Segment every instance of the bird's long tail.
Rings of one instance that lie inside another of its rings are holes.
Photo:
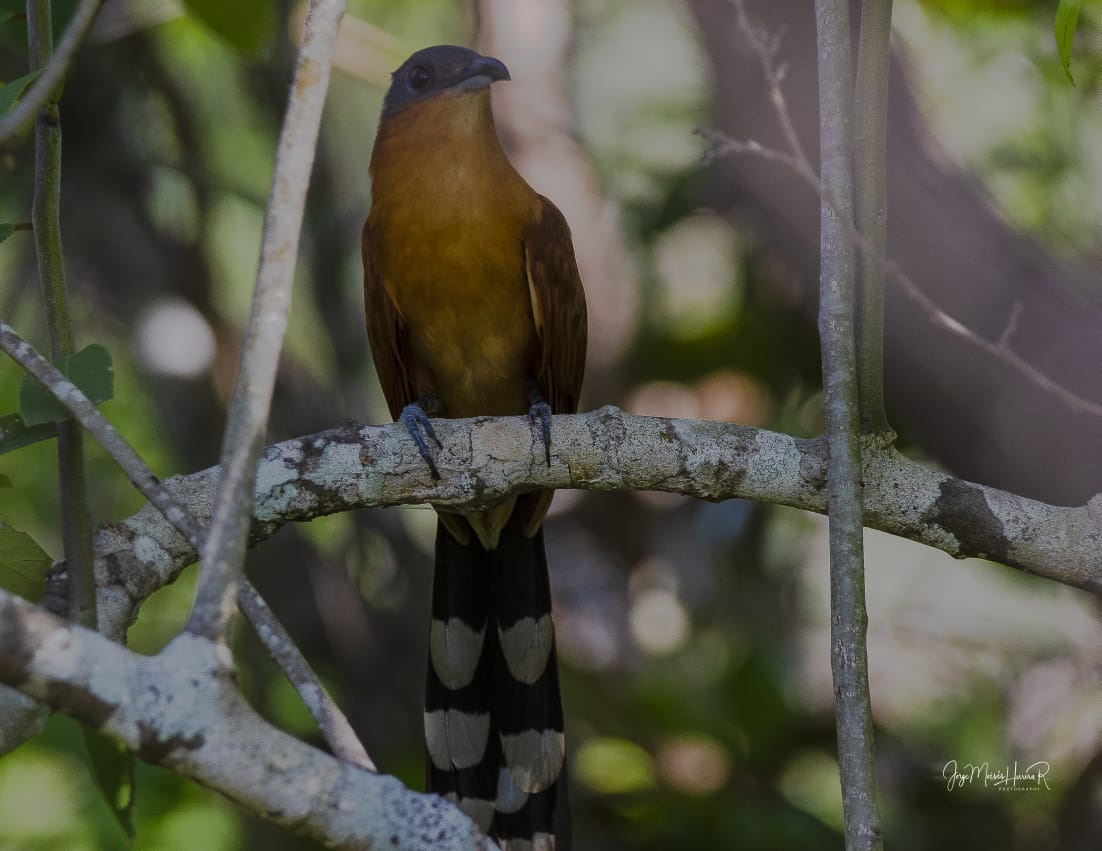
[[[438,522],[425,714],[429,790],[451,798],[508,850],[570,848],[566,795],[564,730],[551,611],[551,601],[542,529],[533,537],[524,537],[519,511],[513,513],[495,550],[486,551],[472,534],[470,544],[461,544]]]

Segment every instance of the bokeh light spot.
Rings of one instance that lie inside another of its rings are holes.
[[[139,351],[143,363],[152,372],[180,378],[195,378],[208,370],[215,354],[215,336],[205,318],[191,305],[179,299],[165,299],[153,303],[137,319]]]
[[[624,739],[612,737],[597,737],[588,740],[580,747],[574,759],[575,775],[579,781],[598,793],[612,795],[639,791],[652,787],[655,782],[654,764],[650,755],[639,745]]]
[[[731,775],[731,759],[723,746],[712,738],[701,735],[675,737],[663,744],[656,755],[657,772],[666,783],[681,792],[692,795],[705,795],[713,793],[725,786]]]

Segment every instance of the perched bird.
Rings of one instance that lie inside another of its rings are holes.
[[[567,222],[555,206],[531,188],[511,165],[498,141],[488,87],[510,77],[501,61],[455,45],[418,50],[394,74],[385,99],[371,160],[372,206],[362,233],[366,319],[374,362],[391,414],[405,424],[435,477],[431,416],[530,415],[540,443],[540,458],[550,464],[550,413],[575,413],[583,375],[587,335],[585,300]],[[487,510],[457,513],[438,510],[425,714],[429,790],[449,797],[508,849],[569,847],[563,723],[542,525],[553,492],[543,491],[515,497]]]

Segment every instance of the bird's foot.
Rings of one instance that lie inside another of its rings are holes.
[[[436,434],[424,406],[420,403],[414,402],[405,406],[400,413],[398,420],[404,425],[416,445],[421,456],[428,465],[432,478],[436,480],[441,478],[428,442],[430,440],[436,444],[437,448],[442,448],[442,444]]]
[[[544,447],[547,466],[551,466],[550,448],[551,444],[551,417],[552,413],[550,405],[546,402],[537,388],[533,385],[529,389],[528,397],[530,404],[528,416],[533,425],[540,427],[540,436]]]

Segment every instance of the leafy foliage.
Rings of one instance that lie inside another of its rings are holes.
[[[8,114],[26,90],[44,70],[40,68],[30,72],[0,86],[0,116]],[[0,229],[0,242],[11,233],[5,234]]]
[[[99,344],[91,344],[83,349],[66,358],[59,370],[84,393],[93,404],[98,404],[113,398],[113,368],[111,355],[105,347]],[[69,413],[46,388],[28,376],[24,379],[20,394],[20,414],[26,427],[62,422],[69,417]]]
[[[29,534],[13,527],[0,519],[0,587],[33,602],[37,601],[41,595],[46,574],[52,563],[52,559]]]
[[[133,814],[135,799],[135,770],[136,760],[134,754],[118,742],[96,731],[82,728],[93,777],[104,798],[125,834],[133,840],[134,835]]]
[[[34,426],[28,426],[20,414],[16,413],[0,417],[0,455],[7,453],[38,442],[52,438],[57,434],[56,424],[52,422],[39,424]]]
[[[1061,0],[1054,21],[1054,33],[1063,69],[1069,81],[1075,83],[1071,72],[1070,63],[1071,50],[1082,4],[1082,0]]]

